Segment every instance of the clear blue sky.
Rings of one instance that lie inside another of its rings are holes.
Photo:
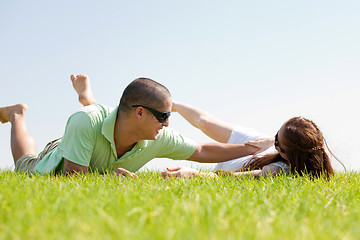
[[[359,144],[360,62],[360,1],[136,1],[0,1],[0,78],[1,84],[0,105],[8,105],[23,101],[29,105],[27,120],[30,131],[37,141],[40,151],[49,140],[62,136],[68,116],[80,107],[68,77],[73,73],[85,73],[90,76],[97,101],[112,106],[117,105],[124,87],[132,80],[141,76],[150,77],[167,86],[176,100],[195,105],[230,123],[256,128],[269,135],[274,135],[282,123],[291,117],[300,115],[314,120],[323,132],[335,154],[352,170],[360,170],[360,160],[356,153]],[[13,164],[9,146],[10,134],[10,124],[0,125],[0,168],[11,168]],[[175,114],[171,118],[171,126],[197,142],[211,141]],[[174,163],[170,161],[158,160],[148,166],[161,169]]]

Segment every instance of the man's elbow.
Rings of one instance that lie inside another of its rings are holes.
[[[84,174],[87,172],[88,168],[87,166],[83,166],[70,161],[66,159],[64,159],[64,175]]]
[[[198,144],[194,152],[187,160],[199,162],[204,162],[206,159],[206,155],[205,157],[203,146],[202,144]]]

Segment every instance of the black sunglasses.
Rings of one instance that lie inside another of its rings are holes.
[[[285,151],[279,146],[278,137],[278,132],[277,132],[274,138],[275,139],[274,144],[274,146],[280,150],[280,152],[285,154]]]
[[[160,123],[165,123],[170,116],[171,114],[171,112],[160,112],[152,108],[141,105],[134,105],[131,107],[142,107],[150,111]]]

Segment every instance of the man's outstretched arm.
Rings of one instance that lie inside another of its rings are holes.
[[[269,147],[273,144],[271,139],[268,139],[268,141],[262,142],[262,146],[254,146],[247,144],[235,144],[213,143],[199,144],[196,148],[194,153],[188,158],[188,160],[207,163],[213,163],[222,162],[242,157],[255,154],[263,151]]]

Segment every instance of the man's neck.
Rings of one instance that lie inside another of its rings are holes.
[[[131,125],[132,120],[123,116],[119,113],[118,113],[115,124],[114,129],[114,139],[117,155],[118,159],[119,158],[132,149],[140,139],[134,132],[132,129],[132,123]]]

